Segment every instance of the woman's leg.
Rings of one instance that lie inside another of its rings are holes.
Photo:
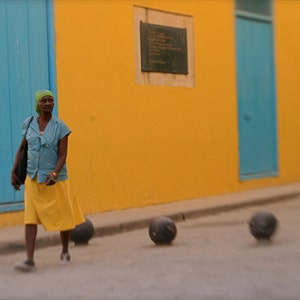
[[[70,231],[61,231],[60,233],[62,245],[62,251],[60,259],[60,261],[62,265],[67,264],[69,263],[71,259],[70,255],[68,251],[69,243],[69,239]]]
[[[33,262],[34,260],[34,255],[35,245],[37,233],[37,225],[35,224],[26,224],[25,227],[25,240],[26,246],[27,260]]]
[[[16,264],[14,269],[24,272],[30,272],[35,271],[34,255],[35,245],[37,233],[37,225],[33,224],[26,224],[25,227],[25,240],[26,248],[27,260]]]
[[[64,254],[68,253],[69,243],[69,238],[70,232],[69,230],[67,231],[61,231],[60,234],[62,245],[62,254]]]

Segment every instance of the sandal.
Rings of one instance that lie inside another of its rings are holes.
[[[71,257],[69,253],[62,253],[60,257],[60,264],[62,265],[66,265],[70,263]]]
[[[36,271],[35,263],[33,261],[27,260],[16,264],[15,266],[15,270],[21,271],[24,272],[31,272]]]

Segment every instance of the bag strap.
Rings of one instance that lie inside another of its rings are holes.
[[[30,124],[32,121],[34,117],[35,116],[31,116],[30,120],[27,127],[25,134],[25,138],[26,138],[27,132],[29,128]]]

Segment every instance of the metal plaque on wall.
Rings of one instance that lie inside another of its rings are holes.
[[[181,28],[165,26],[155,24],[145,23],[141,21],[140,26],[141,59],[141,65],[142,71],[149,72],[157,72],[181,74],[188,74],[187,44],[187,32],[186,28]]]

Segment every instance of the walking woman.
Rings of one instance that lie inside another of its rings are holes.
[[[17,152],[11,173],[11,183],[17,191],[20,187],[20,183],[19,179],[15,173],[21,152],[27,141],[28,147],[27,175],[24,188],[24,197],[25,211],[24,215],[25,231],[25,239],[27,259],[15,265],[15,270],[31,272],[35,270],[34,254],[37,232],[37,225],[42,224],[46,231],[59,231],[62,245],[62,250],[60,256],[60,261],[63,265],[69,263],[71,258],[69,252],[69,233],[75,226],[85,221],[83,214],[70,189],[66,164],[68,145],[68,137],[71,132],[65,123],[56,117],[52,115],[54,104],[54,96],[52,92],[48,90],[40,90],[35,93],[36,99],[36,107],[37,116],[26,118],[22,125],[23,137],[21,143]]]

